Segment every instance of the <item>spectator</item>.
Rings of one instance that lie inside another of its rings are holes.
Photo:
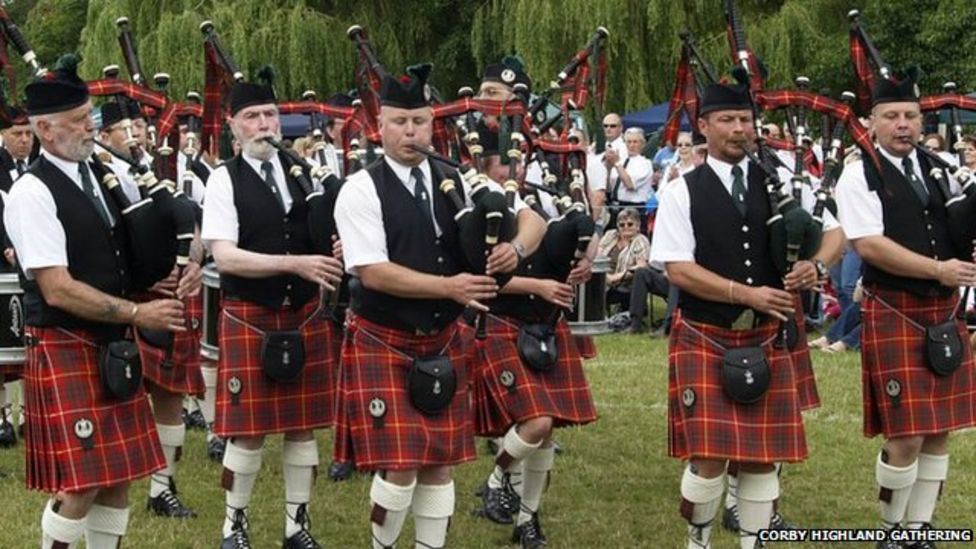
[[[937,133],[930,133],[925,136],[922,141],[923,146],[928,150],[936,154],[951,165],[959,166],[959,155],[947,150],[946,142],[942,135]],[[965,140],[962,140],[963,146],[965,146]]]
[[[832,271],[833,284],[838,294],[838,303],[841,308],[841,313],[825,335],[810,342],[810,346],[829,352],[840,352],[850,349],[858,349],[860,345],[861,317],[861,310],[860,303],[854,300],[853,295],[861,271],[862,261],[853,248],[848,247],[838,268]]]
[[[670,181],[689,172],[699,164],[695,162],[691,133],[687,132],[683,132],[678,135],[676,143],[676,155],[673,161],[667,169],[667,181]]]
[[[649,255],[650,243],[646,236],[639,232],[640,216],[635,208],[624,208],[617,217],[617,228],[607,232],[600,241],[598,255],[609,257],[612,268],[606,279],[607,285],[607,306],[615,304],[630,307],[630,290],[636,268],[647,266]]]
[[[969,135],[963,138],[963,147],[965,166],[971,170],[976,170],[976,136]]]
[[[646,225],[646,214],[643,213],[646,203],[654,191],[651,183],[654,172],[651,161],[640,154],[645,142],[643,132],[638,128],[629,128],[624,135],[624,139],[627,146],[627,155],[622,161],[618,160],[611,164],[606,160],[615,158],[615,151],[608,150],[604,158],[610,172],[609,179],[608,196],[611,206],[624,207],[635,207],[641,212],[640,219],[640,232],[644,233]]]
[[[623,123],[619,114],[613,113],[608,113],[603,120],[603,128],[606,139],[606,150],[614,149],[618,154],[618,157],[625,157],[627,153],[627,148],[624,142],[623,135]]]

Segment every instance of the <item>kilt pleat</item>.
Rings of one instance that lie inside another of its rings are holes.
[[[360,470],[413,470],[428,466],[453,465],[475,459],[473,424],[470,409],[464,342],[458,336],[456,323],[431,336],[417,336],[385,327],[350,314],[340,362],[339,407],[335,437],[334,458],[338,461],[354,461]],[[457,374],[457,391],[449,407],[438,415],[424,415],[410,404],[407,388],[407,374],[413,357],[433,356],[442,352],[448,355]]]
[[[684,320],[678,310],[672,329],[669,350],[668,421],[669,433],[669,455],[681,459],[718,459],[754,463],[797,462],[805,460],[808,453],[794,368],[789,352],[774,348],[770,342],[777,330],[776,323],[770,323],[753,330],[736,331]],[[762,346],[770,366],[771,377],[769,389],[758,402],[751,404],[737,404],[723,390],[721,379],[722,350],[706,340],[705,336],[727,348]]]
[[[501,318],[489,315],[486,325],[486,339],[475,342],[473,352],[469,349],[469,368],[473,381],[475,431],[478,436],[501,436],[514,424],[538,417],[552,417],[554,427],[586,424],[597,420],[597,413],[583,369],[582,360],[571,340],[572,336],[565,318],[556,324],[556,340],[558,351],[558,362],[550,372],[536,372],[522,363],[517,350],[518,320],[510,317]]]
[[[248,302],[224,299],[219,324],[220,355],[219,359],[214,432],[220,436],[254,436],[295,431],[302,431],[332,426],[335,414],[336,376],[339,339],[336,326],[329,318],[325,309],[317,312],[318,302],[313,300],[298,310],[273,310]],[[296,330],[308,319],[301,331],[305,349],[305,365],[299,377],[291,382],[275,382],[264,373],[260,355],[262,333],[252,328],[264,331]],[[253,327],[247,326],[235,319],[242,320]]]
[[[70,332],[55,328],[28,327],[27,331],[38,342],[29,347],[25,379],[25,411],[27,415],[26,480],[28,488],[47,492],[74,491],[116,485],[146,476],[166,466],[146,393],[141,387],[133,397],[122,401],[106,396],[97,367],[97,348],[89,334],[80,331]]]
[[[958,331],[963,343],[963,361],[961,366],[949,376],[941,377],[932,372],[927,365],[925,355],[925,335],[919,328],[910,324],[902,315],[925,327],[948,321],[959,298],[955,293],[947,298],[919,297],[906,292],[885,290],[872,287],[867,289],[863,307],[862,350],[862,383],[863,431],[866,438],[882,434],[887,438],[938,434],[976,426],[976,371],[965,323],[957,319]],[[897,314],[877,300],[878,296],[901,314]]]
[[[203,395],[205,388],[201,371],[200,341],[202,328],[203,298],[202,291],[195,296],[189,297],[186,302],[187,312],[187,331],[174,334],[172,351],[167,358],[167,350],[152,346],[140,338],[137,329],[136,332],[145,380],[173,393],[199,396]]]
[[[797,343],[791,354],[797,378],[797,389],[799,394],[801,410],[805,411],[820,407],[821,403],[816,383],[815,374],[810,351],[807,340],[807,334],[802,300],[800,294],[796,292],[794,302],[796,327],[797,325]]]

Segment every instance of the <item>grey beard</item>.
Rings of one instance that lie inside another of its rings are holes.
[[[256,158],[263,161],[269,160],[275,154],[275,149],[273,146],[263,139],[252,139],[242,143],[242,151],[249,156]],[[280,133],[273,136],[275,140],[280,141],[281,139],[281,134]]]
[[[71,144],[65,151],[70,161],[81,162],[86,160],[93,154],[95,145],[94,141],[89,141],[85,142],[84,141]]]

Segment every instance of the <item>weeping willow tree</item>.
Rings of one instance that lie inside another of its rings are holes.
[[[535,82],[548,82],[598,25],[608,28],[611,34],[608,47],[609,65],[608,109],[623,111],[641,108],[652,102],[664,101],[670,96],[680,51],[679,32],[687,28],[695,35],[704,56],[723,74],[732,64],[727,41],[722,3],[717,0],[653,1],[625,0],[589,0],[585,2],[563,2],[556,0],[489,0],[476,12],[471,35],[473,57],[482,65],[506,53],[517,52],[525,58],[530,74]],[[801,73],[811,78],[815,87],[828,86],[837,91],[851,79],[847,65],[846,12],[864,2],[839,2],[835,0],[784,0],[780,1],[740,0],[738,4],[751,45],[770,71],[769,85],[773,87],[788,85]]]
[[[204,83],[202,36],[197,27],[203,20],[212,20],[224,46],[246,75],[252,74],[268,63],[276,69],[276,92],[283,98],[298,98],[305,89],[315,89],[323,99],[335,91],[351,89],[357,56],[354,45],[346,36],[346,29],[354,23],[365,27],[381,61],[394,73],[402,72],[407,65],[428,60],[435,63],[434,84],[447,91],[475,77],[467,45],[469,24],[464,22],[475,9],[466,3],[457,4],[432,0],[379,0],[367,3],[307,1],[303,0],[236,0],[232,2],[205,0],[91,0],[87,13],[87,23],[81,37],[82,73],[86,78],[97,78],[106,64],[119,64],[127,76],[117,38],[116,18],[126,16],[130,19],[144,70],[147,74],[166,72],[172,76],[171,93],[181,95],[188,89],[201,90]]]

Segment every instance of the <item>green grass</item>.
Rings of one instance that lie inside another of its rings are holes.
[[[543,505],[542,521],[552,548],[598,548],[609,547],[684,548],[685,525],[677,513],[682,464],[666,456],[666,342],[645,337],[614,335],[599,338],[600,357],[586,366],[601,418],[589,427],[558,431],[557,439],[567,452],[558,458]],[[858,353],[831,355],[815,352],[814,360],[824,407],[806,415],[811,457],[806,463],[785,467],[780,509],[790,521],[809,527],[873,527],[878,523],[873,463],[881,441],[864,439],[861,434],[860,375]],[[130,492],[133,510],[125,548],[213,548],[219,546],[223,504],[219,466],[206,459],[203,435],[195,430],[189,433],[177,479],[185,502],[199,512],[199,518],[183,522],[149,517],[144,506],[148,488],[146,480],[135,484]],[[369,477],[359,476],[348,482],[333,484],[323,474],[314,489],[311,513],[315,535],[330,548],[368,548],[367,508]],[[0,481],[0,549],[37,547],[44,496],[24,490],[23,444],[0,452],[0,470],[9,474]],[[457,468],[457,508],[448,543],[455,548],[505,548],[510,530],[470,516],[477,502],[472,493],[488,473],[491,462],[479,440],[479,461]],[[973,528],[976,523],[976,437],[969,433],[953,436],[950,478],[936,514],[939,526]],[[283,524],[283,490],[280,461],[280,438],[271,438],[268,444],[251,508],[252,540],[257,548],[279,547]],[[713,538],[714,549],[738,548],[737,539],[720,529]],[[331,453],[331,434],[327,431],[319,436],[324,465]],[[399,547],[412,547],[412,521],[408,520]]]

